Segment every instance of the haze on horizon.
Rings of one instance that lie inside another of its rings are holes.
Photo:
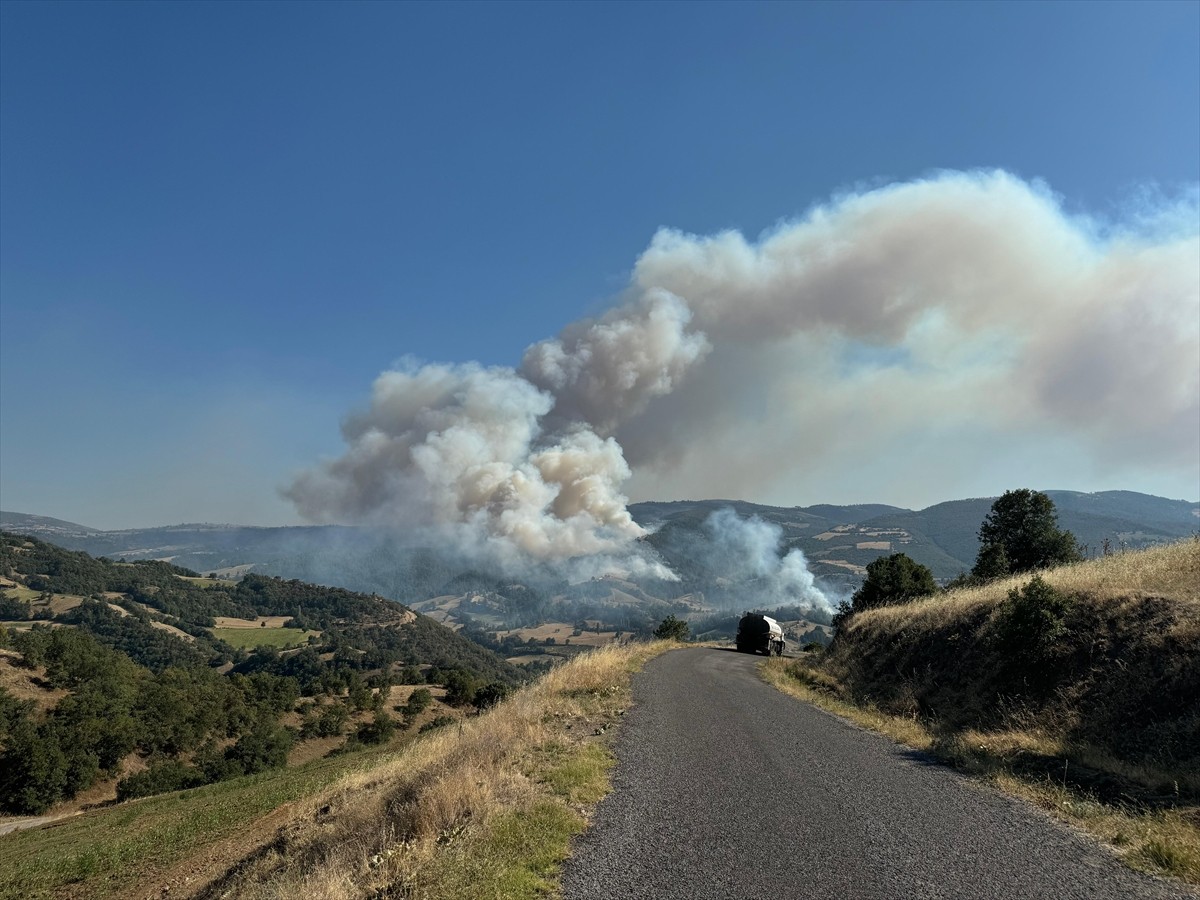
[[[109,528],[203,521],[278,525],[308,521],[393,521],[396,509],[439,498],[435,518],[494,507],[496,485],[505,483],[507,535],[536,547],[595,548],[622,534],[625,500],[726,497],[782,506],[878,501],[911,508],[1023,486],[1081,490],[1126,489],[1195,501],[1200,490],[1200,5],[1168,3],[1077,5],[321,6],[2,5],[0,22],[0,506]],[[568,534],[543,515],[551,504],[591,518]]]

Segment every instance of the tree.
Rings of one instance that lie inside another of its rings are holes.
[[[474,702],[477,708],[482,709],[490,708],[505,699],[509,693],[508,686],[500,682],[491,682],[476,690]]]
[[[390,740],[395,732],[396,724],[395,720],[382,710],[378,710],[371,722],[362,724],[357,731],[358,740],[364,744],[383,744]]]
[[[415,718],[432,704],[432,693],[426,688],[418,688],[411,693],[405,705],[397,709],[403,713],[406,720],[410,721]]]
[[[993,578],[1080,561],[1083,557],[1075,537],[1071,532],[1058,528],[1056,510],[1053,502],[1045,493],[1024,489],[1005,492],[994,504],[977,532],[981,546],[972,574],[982,578]]]
[[[452,670],[445,676],[445,684],[446,692],[444,700],[450,706],[466,706],[474,702],[476,692],[479,686],[475,678],[468,673],[458,670]]]
[[[677,619],[673,614],[664,619],[653,633],[655,637],[661,639],[683,641],[687,640],[689,633],[689,626],[687,622]]]
[[[937,591],[937,586],[931,571],[923,565],[916,562],[902,552],[885,557],[878,558],[866,566],[867,576],[863,584],[851,599],[850,612],[854,613],[881,606],[909,602],[923,596],[931,595]]]

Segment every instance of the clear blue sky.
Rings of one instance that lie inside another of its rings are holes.
[[[1049,183],[1070,209],[1107,214],[1153,184],[1174,192],[1200,181],[1200,7],[1199,3],[652,3],[546,4],[7,3],[0,17],[0,504],[104,527],[206,520],[271,524],[294,520],[275,488],[294,470],[339,451],[338,419],[365,399],[372,378],[399,357],[515,364],[526,345],[603,308],[660,225],[703,234],[733,226],[752,236],[844,188],[913,177],[940,168],[998,167]],[[789,503],[839,501],[833,496],[778,498]]]

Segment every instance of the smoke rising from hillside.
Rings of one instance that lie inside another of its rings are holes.
[[[513,572],[530,560],[660,576],[668,575],[637,539],[645,534],[625,509],[630,484],[650,496],[709,496],[762,490],[841,452],[878,453],[919,426],[927,432],[967,430],[984,450],[994,434],[1064,434],[1096,463],[1193,466],[1200,457],[1200,256],[1195,200],[1156,211],[1123,230],[1068,216],[1048,190],[1002,172],[954,173],[840,197],[754,242],[733,231],[706,237],[662,229],[637,261],[630,286],[610,312],[529,347],[518,368],[409,363],[378,377],[369,407],[343,422],[347,453],[298,477],[284,492],[307,519],[424,526]],[[806,591],[800,557],[792,589]]]
[[[733,582],[748,582],[754,584],[754,603],[763,608],[786,605],[808,606],[829,612],[833,612],[833,605],[826,593],[817,586],[802,551],[796,547],[781,557],[782,527],[756,517],[741,519],[730,507],[713,512],[704,523],[708,538],[708,566]]]

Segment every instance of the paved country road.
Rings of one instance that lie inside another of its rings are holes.
[[[1024,804],[970,781],[923,756],[780,693],[760,680],[755,669],[762,658],[714,648],[673,651],[650,662],[634,681],[635,706],[626,717],[618,743],[613,793],[599,805],[591,828],[579,839],[564,871],[564,896],[570,900],[597,898],[882,898],[946,898],[956,900],[1174,898],[1195,896],[1174,884],[1129,871],[1095,844]]]

